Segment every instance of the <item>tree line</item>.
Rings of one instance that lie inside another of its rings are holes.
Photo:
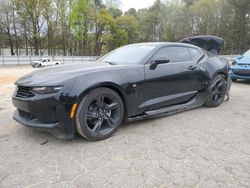
[[[225,41],[223,52],[225,54],[236,54],[241,53],[250,48],[250,0],[156,0],[151,7],[137,10],[132,8],[123,13],[121,9],[119,0],[0,0],[1,4],[0,11],[0,48],[9,48],[12,55],[18,55],[20,50],[25,48],[25,52],[28,56],[30,50],[33,55],[42,55],[46,49],[49,55],[83,55],[101,55],[120,46],[132,43],[140,42],[159,41],[178,41],[188,36],[203,35],[211,34],[222,37]]]

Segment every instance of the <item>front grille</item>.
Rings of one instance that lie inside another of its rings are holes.
[[[18,108],[19,115],[23,118],[28,119],[26,120],[31,120],[35,118],[31,113],[26,112],[19,109]]]
[[[25,98],[30,98],[35,96],[34,92],[33,94],[30,87],[18,86],[17,93],[16,92],[16,97]]]
[[[233,70],[233,73],[240,76],[250,76],[250,70]]]

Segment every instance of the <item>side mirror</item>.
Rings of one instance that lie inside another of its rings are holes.
[[[150,66],[150,70],[155,70],[159,64],[165,64],[170,62],[170,60],[165,57],[160,57],[156,58]]]

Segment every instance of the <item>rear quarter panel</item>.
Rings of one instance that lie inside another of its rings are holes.
[[[201,61],[199,65],[203,71],[205,71],[207,75],[211,80],[218,74],[224,74],[227,78],[228,76],[229,67],[227,61],[227,60],[221,57],[217,56],[212,56],[210,57],[206,55],[206,58],[202,61]]]

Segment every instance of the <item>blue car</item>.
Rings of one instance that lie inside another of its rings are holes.
[[[230,75],[233,81],[237,81],[237,79],[241,79],[250,80],[250,50],[246,51],[248,52],[243,53],[245,54],[239,56],[235,59],[234,60],[232,64],[231,69],[229,72]]]

